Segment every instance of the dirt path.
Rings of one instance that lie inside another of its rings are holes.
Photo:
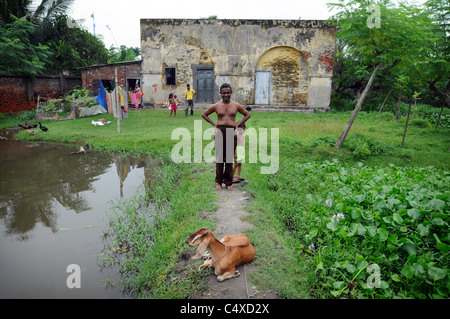
[[[188,297],[192,299],[264,299],[268,298],[273,299],[279,297],[274,291],[263,291],[254,288],[254,284],[249,281],[248,275],[257,270],[257,266],[253,263],[237,266],[240,276],[221,282],[217,281],[217,277],[211,267],[202,271],[210,273],[207,277],[208,281],[207,285],[201,293],[195,294]],[[250,213],[243,210],[244,206],[248,204],[249,198],[248,194],[240,188],[240,184],[233,184],[233,190],[229,191],[225,189],[218,191],[218,199],[217,204],[219,207],[210,217],[216,219],[216,226],[213,233],[219,240],[226,235],[245,233],[246,229],[253,227],[252,224],[241,219]],[[256,254],[258,257],[258,252],[256,248]],[[198,262],[199,266],[202,263]]]

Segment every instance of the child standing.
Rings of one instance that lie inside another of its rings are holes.
[[[170,93],[169,96],[169,104],[171,108],[170,118],[171,116],[172,118],[172,113],[174,113],[174,117],[176,117],[177,103],[175,101],[173,93]]]
[[[239,125],[236,131],[236,135],[235,144],[236,145],[234,157],[235,158],[233,170],[233,182],[237,183],[243,180],[241,177],[241,173],[242,161],[244,160],[245,156],[245,134],[244,136],[246,125],[245,127],[245,123]],[[238,176],[234,177],[237,168],[238,172]]]

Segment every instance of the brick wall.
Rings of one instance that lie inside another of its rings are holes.
[[[98,87],[93,86],[97,86],[100,80],[105,80],[114,81],[115,77],[115,70],[117,66],[117,70],[118,84],[123,87],[127,88],[127,78],[141,78],[141,61],[130,61],[128,62],[122,62],[110,64],[100,65],[96,65],[80,68],[82,76],[82,84],[83,88],[88,90],[90,95],[93,96],[97,95]]]
[[[8,74],[0,74],[0,113],[6,114],[11,113],[16,114],[36,109],[37,97],[40,96],[40,99],[58,98],[61,96],[77,87],[81,87],[81,78],[77,77],[43,76],[39,76],[33,79],[24,76]]]

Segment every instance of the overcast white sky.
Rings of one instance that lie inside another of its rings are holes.
[[[108,48],[112,45],[118,46],[123,45],[135,47],[140,47],[140,18],[169,18],[190,19],[203,18],[213,15],[217,15],[219,19],[284,19],[327,20],[334,12],[329,12],[326,3],[339,2],[335,0],[182,0],[160,0],[156,1],[140,0],[113,1],[109,0],[76,0],[67,14],[75,20],[84,19],[82,26],[93,34],[93,20],[90,15],[94,13],[96,35],[102,35],[105,43]],[[110,30],[106,29],[109,24]]]

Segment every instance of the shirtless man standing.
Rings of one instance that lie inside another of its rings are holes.
[[[235,131],[240,124],[244,123],[250,118],[250,114],[243,106],[236,102],[231,100],[232,89],[229,83],[223,83],[220,88],[220,94],[223,100],[213,105],[203,112],[202,116],[206,121],[215,126],[216,130],[215,139],[216,161],[216,176],[215,181],[217,184],[215,188],[218,190],[222,189],[222,183],[225,183],[227,190],[231,190],[232,188],[233,167],[234,155],[234,147]],[[217,123],[214,123],[208,116],[216,111],[217,116]],[[245,116],[238,122],[236,124],[236,117],[237,111]]]

